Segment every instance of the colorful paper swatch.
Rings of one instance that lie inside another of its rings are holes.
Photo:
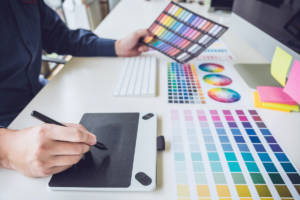
[[[161,52],[180,63],[185,63],[192,59],[196,57],[206,49],[224,33],[228,28],[220,24],[214,22],[208,19],[196,14],[173,2],[171,2],[159,17],[155,21],[150,27],[149,31],[155,35],[152,37],[147,37],[140,41],[144,44]]]
[[[219,102],[227,103],[231,103],[239,101],[241,98],[241,96],[235,91],[230,89],[224,88],[215,88],[208,91],[208,96],[213,99]]]
[[[212,44],[198,56],[194,59],[203,60],[235,60],[235,56],[233,54],[226,45],[221,39],[218,39]]]
[[[272,60],[271,67],[271,73],[274,78],[283,86],[285,86],[286,82],[286,78],[290,65],[292,61],[292,56],[290,55],[279,47],[276,47],[276,49]]]
[[[240,87],[239,84],[230,70],[225,63],[218,62],[214,63],[208,63],[198,62],[184,64],[174,63],[167,63],[168,89],[168,104],[192,104],[225,105],[251,105],[251,103],[246,96],[244,92]]]
[[[269,109],[272,110],[286,112],[290,112],[290,110],[275,108],[263,106],[262,102],[260,100],[258,92],[254,92],[254,106],[257,108]]]
[[[182,64],[184,65],[177,63],[168,63],[168,103],[175,104],[206,104],[205,99],[203,95],[201,86],[196,73],[196,69],[194,64]]]
[[[205,75],[203,78],[203,80],[207,83],[212,84],[210,85],[221,86],[226,86],[231,84],[232,82],[232,80],[228,77],[223,75],[217,74],[208,74],[210,75]]]
[[[173,156],[173,175],[174,199],[186,199],[193,200],[216,199],[220,200],[231,199],[255,200],[294,199],[300,199],[300,180],[299,171],[268,128],[259,115],[256,110],[222,110],[182,109],[169,109],[169,126],[171,141],[171,148]]]
[[[300,89],[299,91],[300,85],[300,81],[299,77],[300,71],[300,62],[296,60],[295,61],[291,71],[287,82],[285,87],[283,91],[287,94],[297,102],[300,104]]]
[[[283,88],[268,86],[258,86],[257,89],[258,92],[260,97],[261,102],[274,103],[282,104],[297,105],[297,102],[290,97],[290,96],[283,92]]]

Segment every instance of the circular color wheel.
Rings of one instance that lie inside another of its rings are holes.
[[[201,71],[210,72],[215,72],[213,73],[221,72],[225,69],[224,68],[222,65],[213,63],[204,63],[200,65],[199,64],[199,69],[203,70]]]
[[[205,75],[203,78],[204,81],[209,84],[217,86],[226,86],[231,84],[232,82],[232,80],[228,77],[223,75],[215,74],[208,74],[210,75]]]
[[[214,100],[220,102],[227,103],[231,103],[239,101],[241,98],[241,96],[235,91],[231,89],[223,88],[214,88],[208,91],[208,96]]]

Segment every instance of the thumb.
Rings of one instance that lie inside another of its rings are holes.
[[[154,36],[153,35],[148,29],[141,29],[137,31],[136,31],[134,35],[134,38],[135,36],[137,40],[138,39],[142,37],[150,36]]]

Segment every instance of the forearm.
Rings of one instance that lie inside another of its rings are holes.
[[[13,136],[13,134],[14,136],[16,131],[3,128],[0,128],[0,167],[9,169],[13,169],[13,168],[9,160],[8,154],[9,150],[10,147],[11,149],[11,143]]]

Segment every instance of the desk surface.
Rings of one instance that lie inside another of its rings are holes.
[[[37,110],[59,121],[78,123],[84,113],[91,112],[138,112],[147,111],[156,112],[158,116],[158,135],[164,135],[167,143],[167,149],[163,152],[158,152],[157,163],[157,189],[153,192],[90,192],[50,191],[47,186],[50,177],[33,179],[25,177],[14,171],[4,169],[0,169],[0,199],[92,199],[96,198],[103,199],[141,199],[141,195],[145,199],[172,199],[171,155],[169,149],[169,137],[167,125],[167,108],[177,107],[173,105],[167,106],[164,87],[166,83],[165,77],[161,75],[166,66],[166,62],[171,60],[162,54],[152,52],[148,55],[155,55],[158,59],[157,98],[115,98],[111,95],[125,58],[74,58],[68,62],[61,72],[39,93],[12,123],[9,128],[14,129],[21,129],[39,124],[40,122],[29,116],[32,110]],[[169,1],[163,0],[151,0],[150,2],[142,0],[122,0],[94,32],[101,37],[120,39],[137,29],[149,27],[154,20],[165,8]],[[259,109],[260,113],[298,167],[300,167],[300,157],[298,156],[300,136],[300,113],[285,113],[267,110]],[[232,66],[236,63],[267,63],[267,61],[252,48],[229,29],[222,37],[223,40],[235,56],[236,60],[227,62],[236,75],[249,98],[253,101],[253,90],[247,87]],[[207,17],[220,22],[226,21],[222,14],[207,14],[208,7],[195,4],[183,4],[187,8]],[[179,107],[194,108],[190,104]],[[204,108],[213,108],[211,105]]]

